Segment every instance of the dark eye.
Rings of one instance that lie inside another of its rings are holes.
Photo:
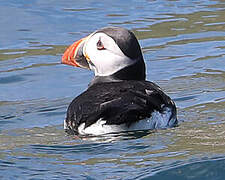
[[[97,43],[97,49],[100,50],[104,50],[105,48],[101,40],[99,39]]]

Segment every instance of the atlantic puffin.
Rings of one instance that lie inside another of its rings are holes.
[[[95,76],[85,91],[74,99],[70,104],[67,110],[67,115],[64,121],[64,128],[66,132],[78,135],[99,135],[124,131],[147,130],[173,127],[177,125],[177,112],[175,104],[172,99],[163,92],[157,84],[146,80],[146,70],[141,48],[135,36],[131,31],[121,27],[104,27],[77,41],[67,48],[62,57],[62,63],[65,64],[88,69],[94,71]]]

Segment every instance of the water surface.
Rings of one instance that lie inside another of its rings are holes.
[[[0,179],[222,179],[225,175],[225,62],[225,2],[221,0],[215,1],[206,0],[196,1],[179,0],[175,1],[167,0],[143,1],[93,1],[89,0],[81,1],[51,1],[38,0],[24,1],[9,0],[0,2],[0,128]],[[88,84],[93,77],[93,72],[60,64],[61,55],[69,44],[103,26],[118,26],[127,28],[133,31],[138,38],[142,48],[147,68],[147,79],[159,84],[164,91],[173,98],[178,108],[179,127],[151,132],[137,132],[97,137],[88,137],[80,138],[66,135],[63,129],[63,123],[67,107],[74,97],[86,89]]]

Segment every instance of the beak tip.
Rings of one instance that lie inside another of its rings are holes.
[[[81,67],[83,66],[79,64],[75,58],[77,55],[78,49],[82,46],[80,45],[83,41],[84,43],[84,40],[87,38],[83,38],[75,42],[66,49],[63,55],[61,60],[61,64],[65,64],[77,67]]]

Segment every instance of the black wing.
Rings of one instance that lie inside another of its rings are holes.
[[[84,92],[72,101],[68,108],[66,122],[68,128],[76,132],[79,125],[85,122],[85,127],[87,127],[99,120],[101,118],[106,120],[106,124],[110,125],[115,124],[121,124],[125,123],[128,126],[134,122],[149,117],[151,117],[151,113],[156,110],[162,112],[164,107],[170,107],[173,111],[172,116],[176,115],[176,108],[173,102],[158,86],[151,82],[145,81],[121,81],[119,82],[112,82],[95,84],[90,87]]]

